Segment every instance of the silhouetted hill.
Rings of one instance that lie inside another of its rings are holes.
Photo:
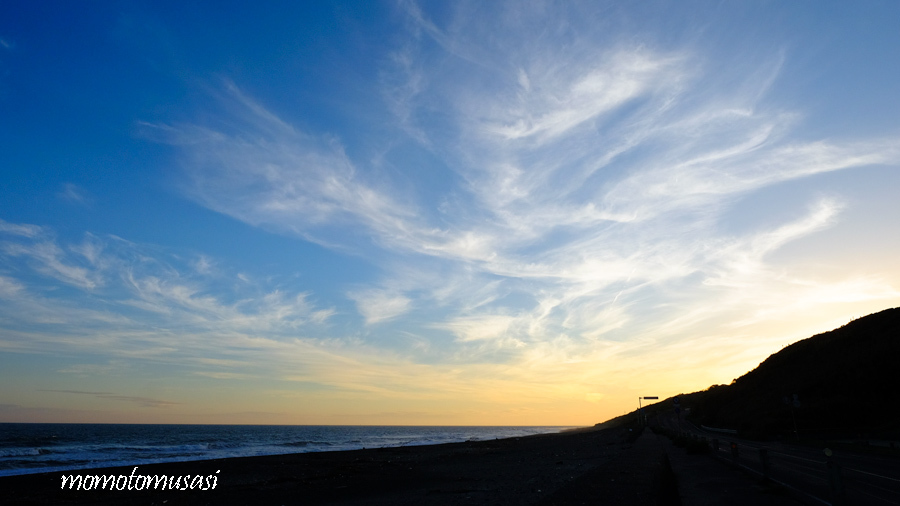
[[[827,434],[900,434],[900,404],[897,399],[900,382],[900,307],[882,311],[853,321],[837,329],[799,341],[772,355],[753,370],[734,380],[731,385],[715,385],[704,391],[680,396],[682,406],[689,409],[688,419],[699,425],[735,429],[747,437],[765,437],[793,434],[795,419],[797,428],[802,435]],[[674,409],[671,400],[667,399],[650,407],[651,414]]]

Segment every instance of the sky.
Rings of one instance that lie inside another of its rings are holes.
[[[900,3],[891,1],[379,2],[43,2],[11,0],[0,4],[0,422],[60,422],[423,425],[591,425],[634,410],[641,396],[665,397],[729,383],[784,346],[900,303],[900,63]]]

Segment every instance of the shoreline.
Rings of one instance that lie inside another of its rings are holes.
[[[327,452],[316,452],[161,463],[137,466],[137,475],[216,477],[214,489],[208,477],[194,490],[83,490],[61,489],[62,475],[134,475],[133,466],[31,474],[0,477],[0,502],[11,504],[189,504],[204,502],[217,504],[282,503],[353,505],[425,504],[444,505],[479,503],[508,505],[525,504],[567,504],[553,499],[602,486],[607,496],[638,493],[643,499],[657,491],[662,460],[661,447],[646,435],[635,443],[637,433],[623,429],[585,429],[573,431],[491,440]],[[627,486],[628,480],[642,482],[640,486]],[[623,500],[612,504],[631,504],[624,495]],[[610,481],[598,480],[600,475],[611,476]]]
[[[521,426],[522,429],[551,429],[551,431],[519,434],[509,434],[509,430],[520,428],[515,426],[380,426],[358,425],[360,426],[298,426],[315,428],[352,427],[360,427],[378,429],[390,429],[410,427],[426,429],[437,428],[464,429],[468,428],[501,430],[507,434],[467,434],[463,437],[447,438],[440,434],[412,434],[413,439],[397,443],[387,443],[383,441],[369,440],[364,437],[362,441],[340,442],[339,438],[332,442],[325,438],[325,443],[304,444],[305,449],[299,450],[296,443],[275,443],[267,445],[249,444],[245,446],[240,444],[229,449],[209,449],[205,452],[172,457],[168,461],[165,457],[149,458],[138,457],[102,460],[88,463],[83,462],[76,464],[59,461],[51,465],[10,468],[0,469],[0,478],[45,473],[77,472],[82,473],[99,469],[181,463],[249,457],[262,457],[308,453],[346,451],[400,447],[426,446],[455,443],[485,441],[491,440],[552,434],[574,431],[593,430],[595,427],[559,426]],[[124,425],[141,427],[147,424],[107,424],[111,426]],[[39,425],[61,425],[66,426],[79,424],[35,424]],[[179,425],[159,424],[164,427],[178,427]],[[208,427],[205,425],[189,425],[189,427]],[[42,447],[35,447],[34,451],[43,451]],[[380,433],[375,438],[384,437]],[[266,448],[261,452],[258,448]],[[184,444],[193,445],[189,442]]]

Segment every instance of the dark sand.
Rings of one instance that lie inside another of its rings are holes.
[[[139,466],[138,475],[209,475],[219,471],[215,490],[159,491],[149,490],[60,490],[62,474],[129,475],[133,467],[49,473],[0,478],[0,504],[206,504],[399,505],[451,505],[462,504],[521,505],[604,504],[623,505],[677,504],[677,494],[661,442],[649,431],[637,440],[627,429],[591,430],[509,439],[424,446],[225,459]]]

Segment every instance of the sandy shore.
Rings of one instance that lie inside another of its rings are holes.
[[[499,505],[558,504],[657,504],[667,496],[662,447],[649,431],[637,441],[627,429],[583,431],[497,440],[424,446],[225,459],[140,466],[136,475],[216,476],[216,488],[207,490],[61,490],[62,475],[130,475],[132,467],[6,477],[0,478],[0,502],[7,504],[226,504],[377,505],[436,505],[481,504]],[[207,479],[197,487],[209,488]],[[673,495],[674,483],[667,495]]]

